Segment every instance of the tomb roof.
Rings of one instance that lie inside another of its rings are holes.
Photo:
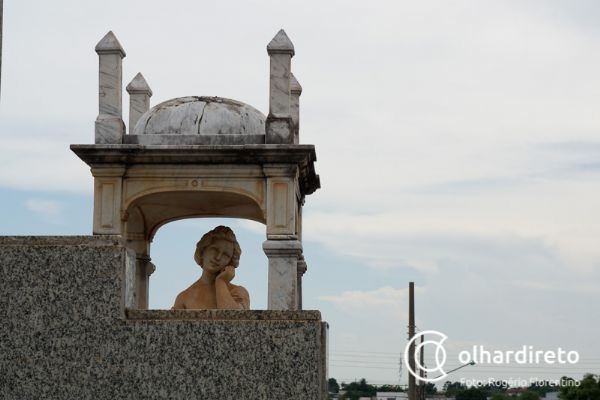
[[[260,111],[245,103],[230,99],[218,97],[188,96],[169,100],[154,106],[142,115],[133,129],[133,135],[171,135],[175,134],[186,135],[264,135],[266,117]]]

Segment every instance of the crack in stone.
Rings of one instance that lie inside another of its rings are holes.
[[[207,104],[206,102],[202,108],[202,111],[200,115],[197,118],[197,134],[200,135],[200,127],[204,114]]]

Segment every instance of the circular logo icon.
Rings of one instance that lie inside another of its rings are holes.
[[[445,349],[442,344],[448,337],[443,333],[433,330],[427,330],[415,335],[406,345],[404,353],[404,363],[407,367],[409,373],[419,380],[426,382],[435,382],[444,378],[448,375],[443,369],[447,357]],[[423,365],[421,365],[419,356],[426,346],[435,346],[435,361],[436,365],[432,368],[427,368]],[[415,345],[415,365],[417,370],[425,372],[428,375],[436,372],[441,375],[431,378],[421,376],[413,370],[409,361],[411,345]],[[420,336],[424,336],[426,340],[420,343],[416,343]],[[440,339],[436,341],[428,338],[432,336]]]

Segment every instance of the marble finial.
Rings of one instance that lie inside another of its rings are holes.
[[[302,92],[302,87],[298,81],[297,80],[293,73],[290,73],[290,91],[293,95],[294,94],[300,95]]]
[[[146,94],[152,97],[152,91],[147,82],[140,71],[125,88],[129,94]]]
[[[267,46],[267,51],[269,55],[274,54],[291,54],[293,57],[295,53],[293,44],[283,29],[281,29],[275,36]]]
[[[112,31],[109,31],[98,43],[95,48],[96,54],[120,54],[123,59],[126,55],[125,51]]]

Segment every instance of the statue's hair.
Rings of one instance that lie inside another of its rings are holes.
[[[217,226],[216,228],[204,234],[196,246],[196,250],[194,255],[194,259],[199,265],[203,266],[203,254],[205,249],[212,244],[213,241],[220,239],[230,241],[233,245],[233,252],[231,261],[231,265],[236,268],[238,267],[241,254],[241,249],[234,233],[229,227],[223,226]]]

